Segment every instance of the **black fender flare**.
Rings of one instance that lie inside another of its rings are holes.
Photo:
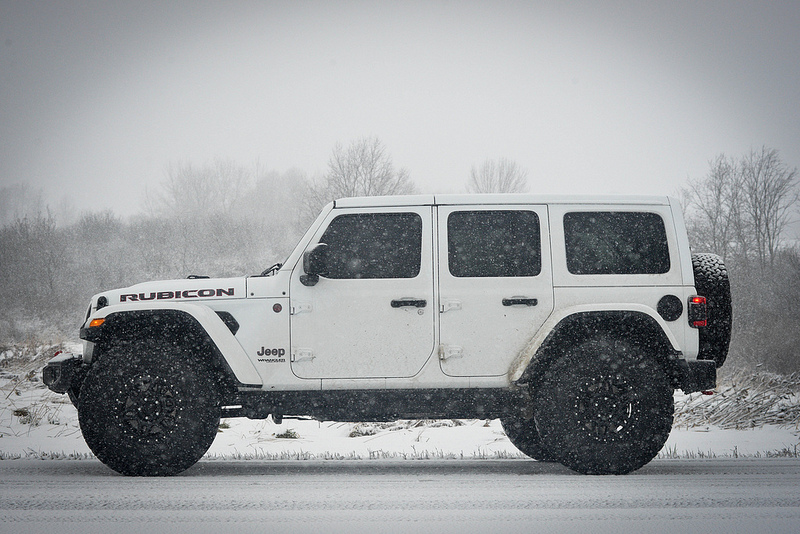
[[[209,355],[211,364],[236,387],[261,387],[261,379],[249,358],[233,336],[232,317],[220,316],[206,307],[183,304],[179,306],[132,309],[119,309],[113,306],[105,308],[87,320],[85,328],[81,328],[80,337],[97,345],[98,352],[92,358],[102,358],[104,348],[112,344],[133,343],[140,339],[156,337],[177,344],[183,344],[199,355]],[[96,319],[104,319],[100,325],[92,326],[97,323]]]
[[[604,336],[623,338],[632,343],[643,346],[664,368],[674,387],[680,387],[685,380],[686,362],[682,358],[682,353],[676,349],[656,319],[644,312],[635,310],[604,310],[580,312],[569,315],[560,320],[549,332],[524,371],[517,381],[517,385],[531,384],[537,382],[549,366],[564,355],[566,348],[591,337]]]

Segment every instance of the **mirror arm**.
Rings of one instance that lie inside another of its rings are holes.
[[[302,274],[300,277],[300,281],[303,285],[308,286],[313,286],[317,284],[319,280],[319,275],[315,274]]]

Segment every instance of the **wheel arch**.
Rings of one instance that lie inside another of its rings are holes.
[[[681,352],[671,332],[655,314],[643,307],[638,307],[633,309],[575,310],[548,321],[550,328],[546,325],[531,341],[512,367],[509,377],[512,383],[520,385],[532,383],[538,379],[547,367],[564,355],[564,348],[601,335],[625,339],[638,345],[645,346],[664,367],[674,386],[678,385],[683,375]]]
[[[263,381],[254,366],[222,317],[208,307],[202,305],[173,303],[172,305],[130,306],[109,306],[92,315],[81,330],[81,338],[97,344],[101,355],[103,347],[111,344],[132,342],[139,339],[156,337],[193,348],[200,352],[209,352],[212,356],[211,363],[237,386],[261,387]],[[92,320],[104,319],[100,326],[91,326]]]

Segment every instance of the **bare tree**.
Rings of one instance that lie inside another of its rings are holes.
[[[353,142],[346,147],[338,142],[334,148],[328,163],[328,171],[322,178],[308,183],[306,194],[307,219],[314,216],[324,204],[340,197],[395,195],[412,194],[416,192],[416,188],[405,168],[396,169],[382,142],[376,137],[364,137]]]
[[[513,193],[524,192],[528,191],[527,180],[527,171],[522,168],[515,162],[507,158],[501,158],[497,161],[488,159],[478,168],[473,165],[467,185],[467,191],[471,193]]]
[[[776,150],[763,147],[736,159],[721,155],[711,162],[709,173],[702,179],[690,182],[688,189],[684,190],[690,239],[696,250],[723,254],[730,277],[734,311],[730,360],[740,365],[765,365],[768,369],[780,372],[795,372],[800,361],[800,351],[797,344],[800,309],[795,303],[800,295],[798,284],[800,276],[800,251],[782,241],[792,215],[798,206],[797,170],[789,168],[780,158]]]
[[[28,218],[34,218],[43,213],[44,209],[41,190],[32,190],[28,185],[23,183],[0,187],[0,225],[13,224],[16,220]]]
[[[168,217],[203,216],[213,213],[231,213],[239,203],[243,201],[252,185],[254,173],[230,160],[218,159],[209,164],[197,166],[189,162],[183,162],[168,165],[165,178],[162,182],[160,192],[147,194],[146,206],[151,215],[159,215]]]
[[[346,149],[340,144],[336,145],[329,160],[326,178],[328,192],[336,197],[398,195],[415,193],[415,186],[410,180],[408,171],[404,168],[396,169],[382,142],[377,137],[366,137],[352,142]]]
[[[691,182],[688,189],[684,191],[689,212],[688,220],[694,244],[716,252],[727,258],[734,254],[740,262],[754,261],[762,268],[772,264],[781,244],[781,238],[798,201],[797,180],[797,168],[790,169],[780,158],[777,150],[762,147],[749,153],[738,160],[721,155],[711,162],[709,174],[702,180]]]
[[[148,195],[146,208],[152,218],[141,221],[139,225],[151,235],[156,234],[153,244],[146,247],[149,253],[141,258],[145,263],[141,268],[157,269],[159,276],[183,276],[189,274],[229,275],[244,274],[262,268],[263,261],[258,262],[253,251],[258,240],[262,250],[266,248],[264,241],[271,240],[274,233],[266,231],[266,216],[259,211],[256,176],[262,172],[258,166],[246,167],[229,160],[218,159],[211,163],[199,166],[186,162],[170,165],[158,191]],[[262,207],[272,203],[272,199],[263,199]]]
[[[782,235],[789,221],[789,217],[798,200],[797,183],[797,168],[789,169],[780,158],[777,150],[763,147],[759,150],[753,150],[743,158],[741,168],[743,195],[742,208],[753,231],[754,242],[759,263],[762,267],[774,264],[774,259],[780,245]]]
[[[68,246],[63,233],[56,226],[55,219],[48,210],[47,216],[40,214],[33,218],[18,219],[12,224],[0,228],[0,248],[3,252],[0,262],[0,300],[7,306],[19,305],[37,307],[41,310],[46,310],[48,306],[56,307],[62,303],[65,293],[63,282],[68,278],[65,274],[68,264]]]
[[[691,182],[683,192],[686,206],[697,214],[689,220],[690,231],[693,236],[694,245],[703,250],[713,251],[725,258],[729,257],[733,251],[734,243],[741,242],[741,220],[739,196],[741,191],[741,178],[737,168],[737,163],[731,158],[722,154],[710,162],[710,170],[705,179]]]

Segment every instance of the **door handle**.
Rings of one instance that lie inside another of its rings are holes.
[[[428,302],[424,299],[404,298],[402,299],[396,299],[391,301],[391,307],[395,308],[406,307],[413,307],[422,308],[426,307],[427,303]]]
[[[538,304],[538,300],[536,298],[520,297],[513,297],[509,298],[502,298],[502,305],[505,306],[523,305],[528,306],[535,306]]]

